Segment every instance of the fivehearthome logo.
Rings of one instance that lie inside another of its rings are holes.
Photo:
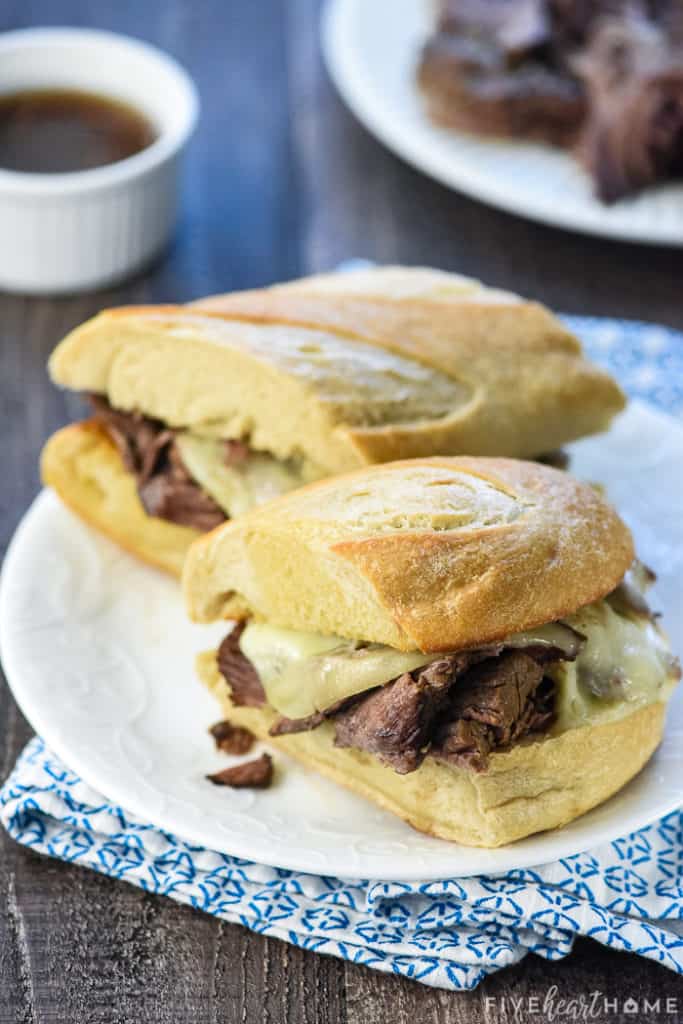
[[[679,1009],[683,1011],[683,1002],[676,997],[636,998],[632,996],[616,997],[609,996],[599,990],[570,997],[561,997],[557,986],[551,986],[544,996],[516,997],[485,997],[485,1007],[487,1011],[502,1010],[517,1024],[521,1024],[536,1016],[548,1023],[574,1021],[578,1022],[600,1020],[610,1016],[623,1018],[632,1016],[635,1021],[642,1021],[650,1018],[679,1020]]]

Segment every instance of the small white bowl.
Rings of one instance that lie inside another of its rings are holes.
[[[199,107],[196,89],[186,72],[170,57],[140,41],[106,32],[64,28],[40,28],[0,34],[0,95],[28,89],[77,89],[121,100],[145,114],[156,128],[157,140],[138,154],[113,164],[88,170],[61,174],[31,174],[0,169],[0,288],[17,292],[51,294],[86,290],[115,283],[147,264],[168,240],[176,220],[179,190],[179,158],[195,126]]]

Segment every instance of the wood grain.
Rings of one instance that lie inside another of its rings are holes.
[[[90,25],[136,35],[163,47],[184,62],[199,84],[203,106],[202,120],[188,159],[183,219],[173,247],[146,276],[109,291],[56,300],[0,296],[0,543],[4,549],[19,518],[38,489],[37,456],[47,434],[79,413],[79,402],[50,388],[43,368],[50,349],[67,330],[103,306],[124,302],[179,301],[210,292],[250,286],[330,267],[351,256],[437,265],[485,278],[489,283],[530,294],[564,311],[637,317],[683,326],[680,253],[606,243],[537,226],[476,204],[425,179],[396,159],[365,133],[336,99],[322,69],[317,46],[318,0],[116,0],[9,0],[0,7],[0,30],[42,24]],[[662,998],[680,993],[680,981],[659,966],[581,941],[569,959],[553,964],[530,957],[523,965],[494,976],[473,993],[450,994],[293,948],[75,867],[45,860],[12,844],[3,833],[0,837],[0,1022],[175,1024],[229,1024],[233,1022],[391,1024],[515,1021],[514,998],[544,995],[553,984],[564,997],[599,989],[608,997]],[[1,773],[5,778],[30,732],[4,685],[0,690]],[[665,1013],[648,1015],[648,1022],[673,1020]],[[632,1021],[634,1017],[613,1013],[602,1019]]]

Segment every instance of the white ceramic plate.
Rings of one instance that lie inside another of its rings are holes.
[[[616,797],[568,827],[493,851],[466,848],[422,835],[392,816],[277,754],[280,769],[276,786],[262,793],[212,787],[203,776],[230,762],[215,752],[206,728],[219,717],[214,702],[194,678],[194,653],[212,646],[227,632],[225,626],[199,627],[186,622],[177,583],[138,563],[73,517],[49,491],[40,495],[19,527],[6,558],[0,594],[0,645],[12,691],[28,719],[51,748],[92,786],[129,811],[188,840],[229,854],[284,867],[344,877],[373,877],[387,880],[428,879],[507,871],[561,858],[630,832],[675,808],[683,798],[683,700],[673,703],[665,742],[644,772]],[[679,652],[683,643],[683,428],[675,420],[634,403],[605,437],[573,446],[574,472],[603,482],[635,531],[640,554],[660,572],[654,598]]]
[[[652,244],[683,245],[683,184],[660,186],[609,207],[594,199],[591,182],[573,158],[561,150],[539,144],[491,140],[448,132],[433,126],[425,114],[413,80],[418,53],[433,24],[433,5],[427,0],[329,0],[322,23],[323,50],[330,74],[345,102],[367,129],[409,163],[447,185],[497,207],[536,220],[577,231]]]

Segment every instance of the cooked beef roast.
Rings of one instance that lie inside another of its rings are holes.
[[[545,0],[439,0],[441,13],[436,31],[425,44],[418,75],[433,120],[452,128],[486,134],[542,139],[561,146],[572,146],[585,113],[585,98],[576,77],[553,52],[553,20]]]
[[[273,762],[269,754],[265,753],[258,758],[222,770],[207,776],[207,779],[215,785],[237,788],[266,788],[270,786],[273,776]]]
[[[269,735],[274,736],[287,735],[305,731],[309,731],[319,726],[333,711],[332,708],[325,712],[318,712],[304,718],[292,719],[281,716],[269,730]],[[333,706],[336,709],[338,705]]]
[[[574,148],[595,179],[598,195],[608,203],[654,182],[683,176],[683,5],[675,0],[440,0],[437,27],[425,46],[417,75],[432,119],[448,127],[483,134],[540,138],[556,145]]]
[[[351,709],[336,716],[336,744],[367,750],[402,774],[415,770],[427,754],[478,770],[486,768],[488,752],[506,747],[540,724],[532,698],[544,677],[543,668],[535,659],[522,651],[512,650],[489,658],[485,649],[452,655],[411,674],[407,674],[357,702]]]
[[[450,695],[448,712],[455,718],[477,721],[492,728],[498,737],[501,745],[507,744],[513,736],[515,728],[522,718],[529,699],[543,678],[543,669],[534,659],[521,651],[509,651],[496,658],[487,660],[472,668],[468,673],[465,687],[455,687]]]
[[[367,751],[402,775],[416,770],[427,755],[477,771],[486,769],[490,752],[508,747],[525,736],[548,728],[554,717],[554,684],[545,674],[545,666],[553,661],[574,659],[584,639],[568,627],[576,642],[565,649],[538,643],[521,648],[500,644],[450,654],[384,685],[349,698],[311,716],[295,720],[280,717],[269,731],[273,737],[315,729],[327,718],[335,723],[335,745]],[[244,625],[238,625],[225,639],[218,651],[218,667],[231,688],[233,702],[237,705],[262,706],[268,702],[256,670],[238,646]]]
[[[229,754],[238,755],[247,753],[253,745],[255,738],[251,731],[243,727],[233,725],[229,720],[223,720],[214,724],[209,730],[215,742],[217,749]]]
[[[239,641],[245,627],[244,623],[236,625],[230,633],[223,640],[217,652],[217,659],[218,667],[222,675],[229,681],[233,703],[238,706],[260,707],[266,702],[266,695],[257,672],[250,660],[244,655],[239,646]]]
[[[493,750],[506,747],[530,732],[540,731],[549,725],[553,716],[553,688],[539,663],[523,651],[509,651],[496,658],[487,660],[471,669],[452,690],[445,713],[434,735],[431,754],[439,759],[481,770],[486,767],[488,754]]]
[[[135,412],[123,412],[113,409],[104,397],[91,395],[90,400],[97,420],[105,429],[117,447],[125,466],[136,477],[140,499],[147,514],[204,532],[210,530],[224,522],[226,517],[222,509],[193,479],[184,466],[175,439],[175,432],[165,427],[162,423]]]
[[[606,19],[594,32],[590,45],[576,64],[576,70],[583,80],[591,103],[590,112],[580,139],[580,156],[595,179],[600,197],[607,203],[659,181],[683,176],[683,7],[680,12],[678,31],[649,19],[636,6],[618,19]]]
[[[432,663],[423,669],[403,675],[393,682],[372,691],[335,717],[335,745],[342,747],[352,747],[373,753],[399,773],[404,774],[414,771],[423,760],[434,726],[436,717],[446,704],[450,689],[469,659],[467,653],[448,657]]]

